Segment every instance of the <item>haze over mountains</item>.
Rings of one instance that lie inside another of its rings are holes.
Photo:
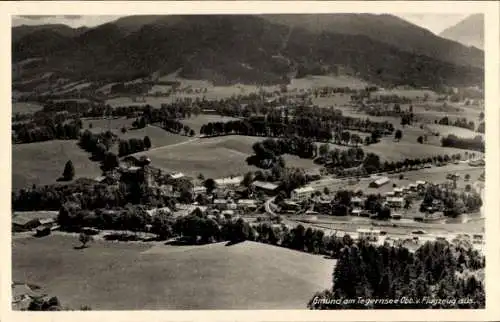
[[[458,42],[467,46],[473,46],[477,48],[484,49],[484,14],[475,14],[468,17],[457,24],[446,29],[440,33],[440,36],[454,41]]]
[[[192,78],[209,79],[217,83],[255,83],[262,84],[287,82],[289,75],[301,76],[313,74],[342,73],[346,70],[359,77],[375,83],[396,85],[403,84],[419,86],[460,85],[483,85],[484,54],[482,50],[464,46],[456,42],[441,38],[424,29],[391,15],[355,14],[329,14],[325,15],[270,15],[252,16],[248,15],[230,16],[129,16],[97,27],[73,29],[63,25],[21,26],[13,28],[13,62],[17,63],[34,57],[41,60],[23,66],[22,72],[15,73],[15,80],[21,80],[48,72],[69,79],[85,79],[102,82],[124,81],[156,74],[165,74],[181,69],[181,76]]]

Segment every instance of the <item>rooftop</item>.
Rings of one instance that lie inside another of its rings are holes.
[[[251,184],[253,184],[253,186],[263,189],[270,190],[274,190],[278,188],[278,185],[275,184],[270,182],[260,181],[255,181]]]
[[[216,184],[221,186],[228,185],[239,185],[243,180],[243,176],[238,176],[236,177],[231,177],[215,179]]]
[[[175,173],[170,174],[170,175],[173,179],[177,179],[181,178],[185,176],[183,173],[179,172]]]
[[[314,192],[316,190],[309,186],[306,187],[298,188],[297,188],[293,190],[293,192],[298,194],[310,192]]]

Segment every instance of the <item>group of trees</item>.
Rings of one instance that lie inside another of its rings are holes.
[[[281,157],[282,155],[287,154],[296,155],[302,158],[314,158],[317,153],[317,149],[315,143],[309,139],[301,137],[291,137],[293,138],[273,139],[266,139],[262,141],[254,143],[252,147],[255,154],[247,158],[247,163],[251,165],[255,165],[261,168],[270,168],[276,163],[283,167],[284,167],[284,161]]]
[[[292,110],[285,108],[283,112],[276,109],[271,111],[264,116],[256,116],[248,117],[242,120],[209,123],[202,126],[199,133],[206,136],[215,136],[233,134],[257,136],[288,137],[295,135],[312,139],[316,141],[330,141],[334,139],[339,143],[351,144],[356,145],[362,143],[362,141],[358,134],[352,136],[348,130],[373,133],[374,142],[383,135],[391,134],[394,130],[393,124],[386,122],[375,122],[365,119],[343,116],[341,111],[330,109],[320,109],[316,107],[303,107],[299,106]]]
[[[82,123],[80,119],[67,121],[63,120],[59,120],[55,123],[53,119],[45,119],[47,120],[30,121],[26,122],[14,123],[12,126],[13,143],[28,143],[46,141],[59,139],[60,140],[74,140],[78,139],[82,127]]]
[[[88,130],[85,130],[80,137],[79,142],[80,147],[86,151],[91,153],[94,160],[100,161],[103,160],[106,154],[112,146],[117,139],[116,135],[109,131],[103,132],[104,133],[95,134]]]
[[[148,135],[143,138],[145,139],[130,138],[132,139],[126,140],[120,140],[119,143],[119,155],[120,157],[132,154],[139,152],[141,152],[150,148],[151,148],[151,140]]]
[[[71,202],[67,202],[60,208],[57,220],[62,230],[73,231],[79,231],[84,227],[92,227],[100,229],[119,230],[128,230],[137,232],[146,230],[146,225],[151,224],[152,220],[146,211],[145,207],[141,205],[128,205],[122,208],[118,208],[114,210],[100,208],[95,210],[84,209],[77,203]]]
[[[337,148],[331,149],[328,144],[321,144],[318,149],[319,157],[315,159],[315,163],[324,164],[328,168],[349,168],[357,166],[361,164],[365,157],[364,151],[361,147],[350,148],[343,150]]]
[[[171,119],[165,119],[162,124],[164,129],[171,132],[178,134],[182,134],[186,136],[191,136],[191,137],[195,135],[195,131],[192,129],[187,125],[185,125],[179,121]]]
[[[316,293],[307,305],[312,309],[429,309],[485,308],[485,293],[483,281],[473,274],[457,275],[464,270],[476,271],[484,268],[485,260],[481,255],[470,246],[465,248],[452,245],[447,242],[428,242],[423,245],[414,253],[410,252],[407,248],[385,245],[377,247],[362,240],[355,244],[344,247],[341,251],[333,273],[333,285],[331,289]],[[404,297],[414,300],[392,303],[374,302],[368,303],[356,300],[360,298],[366,301],[370,299],[400,299]],[[344,302],[343,299],[354,299],[354,302]],[[460,299],[470,299],[471,301],[460,302]],[[439,303],[430,299],[442,299]]]
[[[69,184],[63,185],[56,184],[52,185],[40,186],[35,185],[31,188],[17,190],[12,192],[12,207],[14,211],[55,210],[59,210],[62,205],[67,201],[71,201],[80,205],[81,209],[91,210],[101,208],[116,208],[125,207],[128,203],[135,204],[141,204],[153,207],[159,207],[175,205],[176,200],[172,197],[160,195],[142,184],[137,183],[137,186],[121,183],[118,185],[109,185],[98,183],[90,179],[80,178]]]
[[[451,217],[455,217],[463,213],[471,213],[478,212],[483,204],[480,194],[472,190],[460,192],[447,186],[437,185],[429,185],[426,190],[420,209],[423,213],[428,210],[430,205],[435,207],[434,201],[438,201],[440,210],[441,209],[445,215]]]
[[[441,139],[441,143],[443,147],[455,147],[453,148],[472,150],[479,151],[484,153],[485,149],[485,142],[482,136],[478,135],[473,138],[469,138],[459,137],[453,134],[449,134],[448,136]]]
[[[447,117],[449,116],[446,116],[437,121],[436,122],[441,125],[453,126],[468,129],[472,131],[475,131],[475,125],[473,121],[469,121],[465,118],[458,118],[454,121],[452,121]]]

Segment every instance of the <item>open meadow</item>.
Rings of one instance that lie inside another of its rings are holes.
[[[79,243],[77,237],[57,235],[42,238],[29,237],[12,241],[12,279],[16,282],[24,282],[41,286],[46,293],[57,297],[67,306],[78,309],[83,305],[89,305],[94,310],[220,309],[303,309],[316,291],[330,287],[335,261],[318,256],[254,242],[245,242],[230,246],[220,243],[201,246],[168,246],[158,243],[152,246],[144,244],[95,241],[86,249],[74,249]]]
[[[82,177],[94,178],[102,174],[98,163],[94,162],[89,159],[89,154],[79,147],[76,140],[55,140],[51,141],[23,144],[16,144],[12,146],[12,189],[30,187],[34,184],[40,185],[53,184],[62,175],[65,165],[68,160],[72,160],[75,170],[75,179]]]
[[[232,135],[222,137],[197,139],[193,139],[175,145],[162,147],[143,152],[137,153],[136,156],[146,155],[150,158],[154,166],[169,171],[179,171],[194,177],[201,173],[206,177],[218,178],[233,175],[243,174],[249,171],[255,171],[259,168],[247,165],[246,158],[253,153],[252,146],[255,142],[266,139],[262,137],[256,137]],[[309,159],[301,159],[295,156],[285,155],[284,158],[287,165],[291,167],[311,168],[318,167]]]

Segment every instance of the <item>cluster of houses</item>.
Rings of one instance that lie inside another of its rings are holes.
[[[24,212],[26,213],[17,214],[15,213],[12,219],[12,232],[20,232],[35,231],[37,235],[41,236],[49,234],[51,230],[52,231],[58,228],[56,223],[56,219],[57,213],[51,212],[44,213],[40,212]]]

